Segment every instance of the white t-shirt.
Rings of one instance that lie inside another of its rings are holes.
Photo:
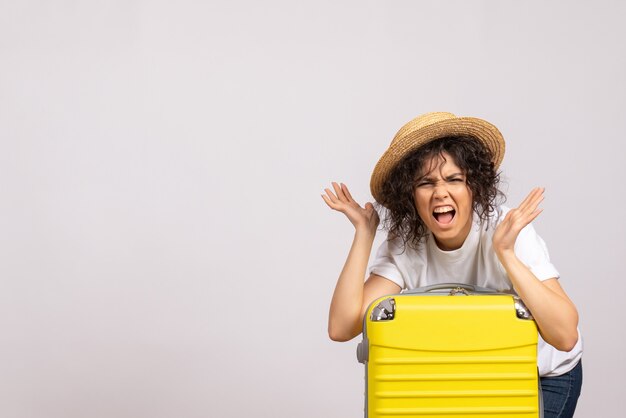
[[[492,248],[492,239],[495,227],[504,217],[509,209],[501,206],[496,217],[484,223],[479,223],[476,215],[472,229],[461,248],[451,251],[444,251],[438,248],[431,233],[415,249],[408,245],[404,250],[401,239],[384,241],[379,248],[375,259],[370,267],[370,273],[376,274],[392,281],[404,289],[411,289],[440,283],[461,282],[515,294],[512,284]],[[515,252],[518,257],[540,281],[559,277],[559,273],[550,261],[547,246],[531,225],[527,225],[520,233],[515,244]],[[579,338],[575,347],[569,352],[560,351],[547,343],[539,335],[538,348],[538,366],[540,376],[557,376],[565,373],[574,368],[582,356],[582,339],[579,331]]]

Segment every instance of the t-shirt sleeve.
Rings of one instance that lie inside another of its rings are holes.
[[[520,232],[515,245],[515,253],[519,258],[532,272],[539,280],[546,280],[552,278],[559,278],[559,273],[550,261],[548,250],[546,245],[542,238],[537,234],[531,223]]]
[[[370,274],[375,274],[383,277],[395,283],[402,288],[406,288],[405,282],[403,278],[400,270],[398,267],[396,259],[393,253],[395,249],[395,245],[387,239],[379,247],[375,257],[370,267]]]

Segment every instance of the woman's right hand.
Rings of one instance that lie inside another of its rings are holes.
[[[335,193],[328,188],[325,189],[326,195],[322,194],[322,198],[329,207],[346,215],[357,231],[361,230],[366,231],[374,236],[379,223],[379,217],[372,203],[368,202],[362,208],[352,197],[346,185],[342,183],[331,182]]]

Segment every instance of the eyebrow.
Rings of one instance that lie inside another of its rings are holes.
[[[445,177],[447,179],[459,176],[463,177],[464,175],[465,177],[465,174],[461,172],[455,172],[457,173],[453,173]]]
[[[434,178],[427,175],[423,175],[425,176],[421,176],[416,179],[417,182],[428,181],[433,181],[434,179]]]

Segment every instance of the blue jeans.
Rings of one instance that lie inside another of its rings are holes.
[[[573,417],[579,395],[580,395],[582,383],[582,361],[578,361],[580,362],[570,371],[560,376],[552,377],[544,377],[540,378],[543,395],[544,413],[544,418],[569,418]]]

